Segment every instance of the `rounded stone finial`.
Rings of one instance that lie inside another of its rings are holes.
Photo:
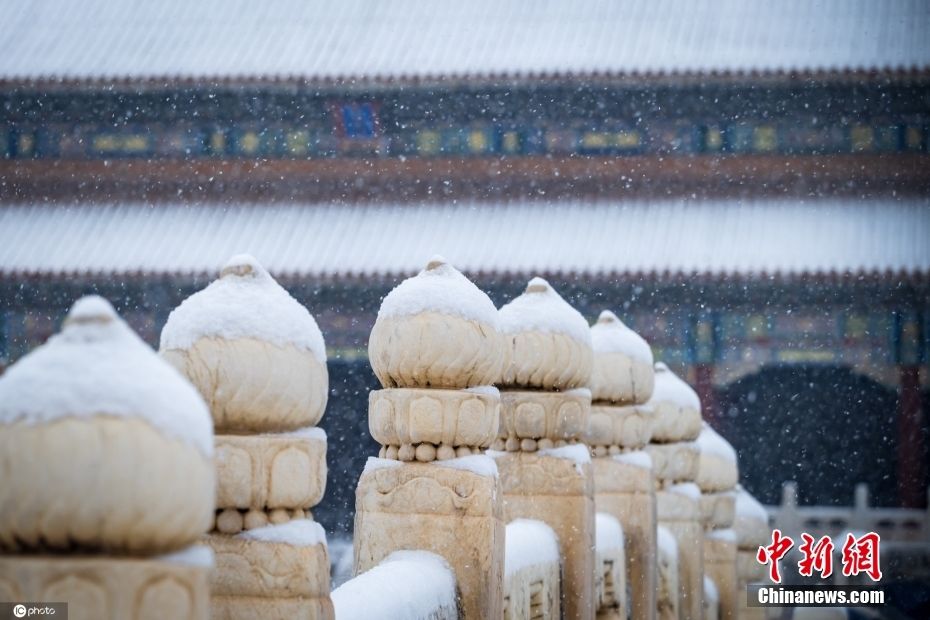
[[[540,277],[535,277],[530,280],[524,292],[528,294],[539,293],[547,293],[553,290],[547,281]]]
[[[648,401],[652,394],[654,385],[653,355],[650,347],[646,341],[623,323],[613,312],[606,310],[600,314],[597,322],[590,329],[594,358],[590,387],[594,401],[605,401],[621,405],[642,404]]]
[[[697,438],[701,429],[701,407],[698,395],[690,386],[671,371],[664,362],[657,362],[654,367],[655,373],[653,394],[648,402],[654,412],[652,441],[659,443],[691,441]]]
[[[493,384],[499,376],[502,360],[501,340],[497,327],[497,311],[492,301],[460,272],[440,256],[434,256],[419,274],[405,280],[390,292],[383,301],[369,339],[369,359],[375,373],[384,387],[426,388],[431,387],[458,389]]]
[[[231,258],[221,270],[220,278],[187,299],[171,313],[161,334],[160,353],[196,386],[210,406],[217,430],[239,432],[277,432],[315,425],[323,415],[328,395],[328,380],[324,339],[312,315],[283,288],[274,279],[253,256],[242,254]]]
[[[696,481],[703,492],[710,493],[725,491],[733,488],[738,482],[737,454],[732,445],[705,422],[695,443],[699,451],[698,468]]]
[[[213,435],[208,408],[194,388],[149,348],[119,317],[106,300],[95,296],[81,298],[72,308],[61,332],[17,362],[0,379],[0,450],[6,461],[0,492],[0,547],[8,550],[49,548],[63,550],[79,548],[149,553],[170,551],[192,544],[208,527],[212,517],[215,477],[212,461]],[[147,492],[140,494],[137,487],[144,478]]]
[[[546,280],[536,277],[529,282],[523,294],[501,308],[499,312],[499,324],[505,339],[505,361],[500,385],[551,390],[565,390],[587,386],[591,373],[593,353],[587,321],[551,287]]]
[[[259,276],[268,274],[257,260],[252,256],[248,254],[239,254],[230,258],[220,271],[220,277],[224,277],[231,275],[242,277],[250,275]]]
[[[96,295],[89,295],[80,299],[74,304],[64,320],[64,326],[67,327],[71,325],[86,324],[106,325],[118,319],[118,315],[108,301],[101,297]]]
[[[739,549],[749,549],[754,550],[768,542],[771,532],[768,513],[761,503],[740,485],[737,485],[735,491],[736,495],[735,506],[735,518],[733,526],[737,539]]]
[[[426,269],[428,271],[432,271],[444,266],[448,264],[445,258],[437,254],[432,257],[427,264]]]

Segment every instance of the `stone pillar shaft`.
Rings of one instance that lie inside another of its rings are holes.
[[[595,477],[595,503],[597,511],[609,514],[617,518],[623,528],[626,560],[626,573],[631,593],[630,608],[632,620],[652,620],[656,617],[657,565],[656,501],[653,476],[650,469],[637,467],[617,461],[610,457],[594,458],[592,463]]]

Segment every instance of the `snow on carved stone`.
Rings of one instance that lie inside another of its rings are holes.
[[[686,441],[691,441],[697,437],[701,428],[701,407],[698,395],[689,385],[677,376],[662,362],[657,362],[655,366],[654,390],[648,403],[654,411],[652,440],[659,443]]]
[[[141,418],[163,433],[193,445],[209,458],[213,451],[213,433],[208,410],[200,395],[176,370],[166,363],[126,325],[106,300],[97,296],[88,296],[77,301],[65,320],[62,331],[12,365],[0,379],[0,424],[11,424],[20,421],[30,424],[46,424],[65,417],[122,416]]]
[[[317,424],[324,412],[328,395],[328,376],[323,338],[315,321],[308,311],[288,294],[252,256],[240,255],[232,258],[222,270],[220,278],[185,300],[171,313],[161,335],[160,352],[163,358],[184,374],[197,388],[209,405],[217,432],[252,433],[287,431]]]
[[[244,531],[235,536],[248,540],[273,543],[283,543],[299,547],[307,547],[321,544],[325,546],[327,544],[325,532],[320,524],[309,519],[295,519],[285,523],[266,526]]]
[[[615,461],[644,469],[652,469],[653,465],[652,459],[648,453],[644,451],[634,451],[618,454],[613,457]]]
[[[549,390],[569,390],[586,386],[590,377],[593,360],[590,334],[586,320],[543,279],[537,277],[530,281],[524,293],[499,310],[499,326],[505,340],[505,359],[501,385],[528,387]]]
[[[411,316],[427,311],[456,316],[486,324],[495,328],[497,324],[497,311],[491,299],[459,271],[441,256],[437,255],[431,258],[425,269],[415,276],[405,280],[391,291],[384,299],[378,313],[378,319],[401,316]]]
[[[282,287],[273,278],[253,256],[242,254],[231,257],[221,271],[220,277],[205,288],[184,300],[170,315],[161,335],[160,350],[188,349],[200,338],[214,337],[226,340],[255,339],[281,346],[291,345],[312,352],[318,361],[325,364],[326,354],[323,336],[313,316]]]
[[[738,481],[737,454],[733,447],[711,427],[705,422],[702,427],[702,431],[694,443],[699,450],[699,454],[696,481],[703,491],[708,492],[724,491],[733,488]]]
[[[448,564],[438,555],[425,551],[396,551],[383,560],[380,564],[346,582],[334,590],[331,595],[336,617],[340,620],[372,620],[381,619],[429,620],[456,617],[456,583],[454,574]]]
[[[213,435],[208,408],[192,386],[142,341],[101,297],[88,297],[77,302],[65,320],[62,331],[12,366],[0,380],[0,454],[4,455],[3,481],[0,485],[0,547],[10,550],[44,548],[67,550],[75,547],[122,552],[163,553],[187,546],[206,530],[212,517],[215,473],[212,461]],[[145,493],[139,493],[140,476],[145,479]]]
[[[644,339],[626,326],[614,313],[605,310],[600,315],[598,320],[590,329],[594,358],[590,384],[595,400],[624,404],[643,404],[651,397],[654,387],[653,355],[651,349]]]
[[[434,387],[457,389],[489,385],[498,382],[503,361],[501,337],[497,329],[497,312],[491,300],[462,274],[440,257],[435,257],[420,274],[402,282],[385,297],[369,339],[369,359],[375,373],[383,387],[427,388]]]
[[[600,553],[624,548],[624,536],[622,527],[620,523],[614,516],[599,511],[596,515],[595,534],[596,532],[596,549]]]
[[[433,465],[454,469],[466,471],[485,477],[498,477],[498,469],[494,459],[486,455],[471,455],[452,459],[435,461]]]
[[[560,559],[557,536],[551,527],[539,520],[527,519],[516,519],[507,524],[505,538],[505,576],[510,576],[529,566],[552,563],[558,564]]]

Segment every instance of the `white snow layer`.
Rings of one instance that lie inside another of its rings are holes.
[[[733,463],[737,463],[737,455],[735,450],[729,442],[721,436],[707,423],[703,421],[702,430],[698,437],[694,442],[700,452],[719,457]]]
[[[705,598],[712,604],[719,604],[719,594],[715,583],[709,576],[705,575],[703,577],[703,589]]]
[[[489,396],[499,399],[500,397],[500,393],[498,388],[492,385],[485,386],[476,386],[468,388],[465,388],[465,391],[482,395]]]
[[[767,524],[769,519],[768,514],[763,505],[750,494],[741,486],[737,486],[736,492],[735,513],[737,518],[756,520],[761,522]]]
[[[669,529],[664,526],[660,525],[657,528],[657,545],[659,550],[666,555],[677,558],[678,554],[678,548],[677,541]]]
[[[456,607],[456,584],[454,574],[446,562],[438,555],[425,551],[396,551],[383,560],[380,564],[346,582],[331,592],[336,619],[341,620],[426,620],[453,614],[436,613],[442,610],[454,611]]]
[[[209,546],[200,544],[195,544],[191,546],[174,552],[159,556],[155,559],[159,561],[182,565],[209,568],[215,567],[215,559],[213,550]]]
[[[325,532],[320,524],[310,519],[296,519],[285,523],[266,526],[244,531],[236,535],[240,538],[259,542],[282,543],[300,547],[307,547],[321,544],[326,546],[326,536]]]
[[[542,564],[559,563],[560,559],[557,536],[550,526],[539,520],[525,519],[517,519],[507,524],[505,536],[505,576],[509,576],[518,572],[524,568]]]
[[[564,392],[565,395],[577,397],[584,399],[591,400],[592,398],[592,393],[590,389],[585,387],[581,387],[568,390]]]
[[[424,312],[430,311],[476,321],[496,328],[498,319],[496,308],[490,298],[453,266],[440,256],[434,256],[425,268],[416,275],[403,281],[384,298],[378,313],[378,318],[415,315]]]
[[[734,530],[730,528],[726,528],[724,529],[717,529],[711,530],[705,534],[705,537],[714,540],[735,543],[737,542],[737,537]]]
[[[667,490],[672,493],[686,497],[696,501],[700,500],[701,492],[697,484],[690,482],[685,482],[676,484],[670,485]]]
[[[560,447],[538,450],[539,455],[548,456],[571,460],[575,462],[576,466],[580,466],[591,463],[590,449],[584,444],[579,443]]]
[[[624,547],[624,537],[622,527],[620,523],[614,516],[601,512],[596,513],[595,533],[596,542],[595,547],[598,553],[603,553],[614,550],[622,550]]]
[[[652,469],[653,465],[651,457],[647,452],[641,450],[637,451],[627,452],[616,455],[613,457],[615,461],[644,469]]]
[[[580,313],[563,299],[543,278],[535,277],[529,283],[524,293],[502,307],[499,312],[499,329],[506,334],[513,334],[529,331],[537,331],[564,334],[587,346],[591,347],[591,337],[588,323]]]
[[[655,367],[654,391],[650,399],[649,404],[671,401],[681,407],[691,407],[700,411],[700,401],[696,392],[684,381],[676,375],[662,362],[656,362]]]
[[[171,312],[161,334],[160,350],[188,349],[198,340],[205,337],[215,337],[228,340],[252,338],[283,347],[289,345],[312,352],[320,362],[325,363],[326,354],[323,336],[313,316],[283,288],[274,279],[254,257],[242,254],[231,257],[221,271],[220,277],[202,290],[190,296]]]
[[[455,458],[453,459],[432,461],[433,465],[467,471],[485,477],[498,477],[498,469],[494,460],[489,456],[480,454]]]
[[[402,463],[401,461],[376,457],[368,457],[365,466],[363,470],[363,474],[382,469],[399,467]]]
[[[627,326],[611,311],[605,310],[600,315],[597,322],[590,329],[591,341],[595,353],[621,353],[650,365],[654,363],[653,353],[650,346],[642,337]]]
[[[291,438],[296,438],[316,440],[326,442],[327,438],[325,430],[319,427],[311,426],[301,428],[291,431],[275,433],[263,433],[259,436],[266,437]]]
[[[213,431],[211,415],[199,393],[181,374],[163,360],[128,327],[105,299],[89,295],[77,301],[69,313],[60,332],[12,365],[0,379],[0,423],[7,424],[23,421],[28,424],[46,424],[62,418],[104,416],[141,418],[165,434],[192,444],[209,458],[213,452]]]

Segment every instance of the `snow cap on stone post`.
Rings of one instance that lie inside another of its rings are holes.
[[[282,287],[274,279],[253,256],[243,254],[232,257],[223,267],[217,280],[185,300],[171,313],[161,335],[160,351],[164,358],[192,381],[209,404],[217,430],[225,432],[282,432],[315,425],[323,415],[328,395],[328,379],[324,339],[313,316]]]
[[[213,435],[208,408],[196,390],[142,341],[102,297],[90,296],[77,300],[66,318],[61,332],[11,366],[0,379],[0,452],[8,459],[0,489],[0,547],[8,550],[45,548],[66,550],[78,548],[144,554],[169,552],[190,545],[208,528],[213,514],[215,475],[212,461]],[[144,478],[146,490],[140,494],[138,486]]]
[[[591,375],[593,356],[591,337],[587,322],[582,315],[569,304],[543,278],[535,277],[528,284],[524,293],[502,307],[499,312],[500,327],[505,339],[505,363],[500,384],[507,387],[565,391],[577,388],[587,388]]]

